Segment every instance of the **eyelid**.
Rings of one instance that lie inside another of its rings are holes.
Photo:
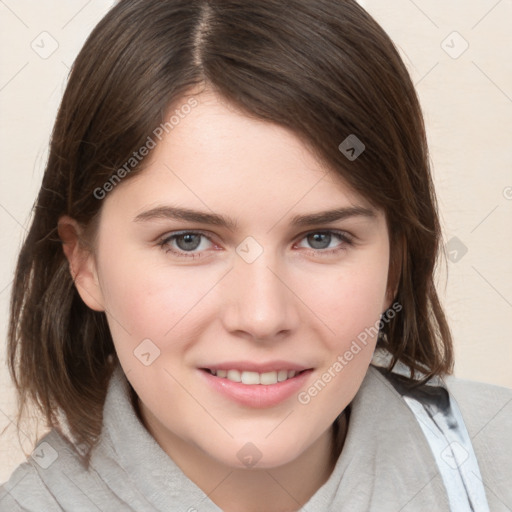
[[[327,233],[338,237],[341,242],[341,247],[326,249],[318,249],[304,247],[300,249],[308,253],[317,255],[321,257],[341,252],[347,250],[347,246],[351,246],[355,245],[355,236],[349,232],[343,230],[326,228],[319,228],[308,230],[298,235],[294,239],[294,243],[298,243],[309,235],[321,233]],[[213,234],[199,229],[190,229],[171,232],[159,237],[158,245],[164,248],[166,245],[168,248],[166,252],[172,253],[179,257],[194,259],[203,257],[204,250],[200,252],[186,251],[169,248],[170,242],[181,236],[189,234],[199,235],[209,240],[212,244],[217,245],[212,238],[216,238]]]
[[[348,232],[343,230],[323,228],[306,231],[302,234],[297,236],[297,243],[304,239],[308,236],[314,234],[323,234],[327,233],[336,237],[341,241],[341,247],[339,247],[328,249],[318,249],[305,247],[300,249],[308,252],[326,256],[326,255],[338,253],[347,249],[347,246],[354,246],[356,243],[355,236]]]
[[[310,234],[326,232],[342,235],[354,241],[358,239],[358,237],[352,233],[346,230],[327,227],[320,227],[306,230],[297,235],[294,236],[293,240],[299,240]],[[200,234],[212,241],[216,238],[215,234],[211,232],[200,229],[190,228],[192,229],[185,229],[167,232],[163,235],[158,236],[157,240],[163,241],[185,234]]]
[[[342,236],[354,241],[358,238],[350,232],[343,229],[339,229],[326,227],[320,228],[316,228],[307,230],[301,233],[295,237],[295,240],[300,240],[305,237],[311,234],[322,233],[329,233]]]
[[[181,236],[189,234],[201,235],[215,245],[219,245],[215,241],[215,235],[212,233],[198,229],[190,229],[186,230],[181,230],[169,232],[162,236],[158,237],[158,245],[164,245],[169,242]]]

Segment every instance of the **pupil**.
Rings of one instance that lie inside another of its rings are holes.
[[[308,241],[314,249],[324,249],[329,246],[331,238],[331,234],[329,233],[314,233],[313,235],[309,235],[308,237],[309,239]],[[320,243],[320,246],[316,245],[316,244]],[[322,242],[322,238],[323,236],[323,240]]]
[[[183,250],[192,250],[196,249],[199,245],[199,236],[201,235],[193,234],[184,234],[186,235],[182,235],[176,239],[178,246]],[[184,244],[180,244],[180,240],[184,240],[185,242]],[[194,237],[196,237],[195,243],[194,241]]]

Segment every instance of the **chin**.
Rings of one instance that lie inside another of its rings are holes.
[[[238,442],[235,441],[221,453],[214,453],[210,452],[210,456],[216,459],[221,463],[231,468],[252,470],[276,468],[292,462],[304,452],[296,446],[284,447],[280,440],[278,445],[271,443],[266,443],[246,441]]]

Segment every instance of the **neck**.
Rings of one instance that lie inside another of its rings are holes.
[[[145,427],[186,476],[208,495],[211,500],[225,512],[254,512],[264,510],[268,512],[290,512],[299,510],[318,490],[329,478],[335,466],[343,447],[348,426],[349,407],[338,417],[332,426],[324,433],[294,461],[278,467],[267,469],[233,469],[208,456],[196,446],[191,445],[163,428],[137,399],[137,413]]]

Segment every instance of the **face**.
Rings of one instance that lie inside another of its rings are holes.
[[[119,361],[140,399],[142,415],[154,436],[175,445],[195,447],[211,459],[231,467],[247,467],[245,455],[260,457],[258,467],[273,467],[292,462],[317,441],[356,394],[369,365],[377,337],[368,336],[355,350],[353,342],[364,330],[374,326],[389,305],[386,297],[389,257],[388,233],[384,214],[355,193],[308,152],[298,138],[286,129],[247,117],[206,91],[196,98],[198,103],[149,154],[150,166],[116,186],[103,201],[90,277],[85,273],[78,288],[84,300],[92,308],[106,311]],[[338,210],[339,215],[321,218],[323,212]]]

